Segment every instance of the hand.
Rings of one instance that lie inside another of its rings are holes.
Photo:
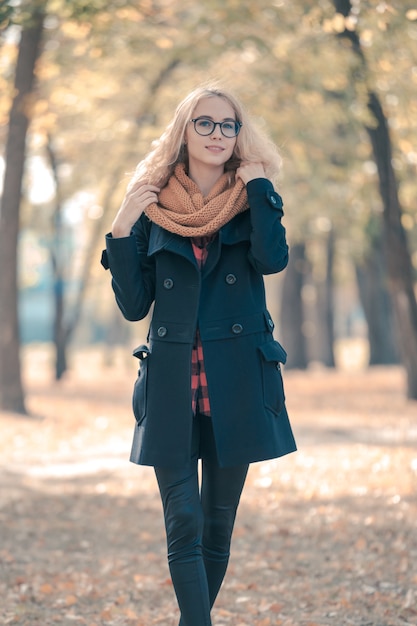
[[[245,185],[250,181],[257,178],[266,178],[266,176],[263,164],[260,162],[243,162],[240,166],[236,171],[236,177],[241,179]]]
[[[158,201],[158,197],[157,193],[161,190],[158,187],[139,181],[132,185],[126,194],[112,225],[112,236],[116,238],[129,236],[133,226],[147,207],[151,204]]]

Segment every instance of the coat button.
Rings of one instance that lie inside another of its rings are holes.
[[[226,275],[225,279],[227,284],[231,285],[235,283],[237,279],[235,275],[231,273],[230,273]]]
[[[160,338],[165,337],[167,333],[167,328],[163,326],[162,326],[157,329],[157,333]]]
[[[282,198],[276,192],[268,191],[267,194],[267,198],[272,207],[276,209],[282,210],[282,206],[283,206],[282,202]]]
[[[165,278],[163,284],[164,288],[169,290],[170,288],[171,290],[174,284],[173,280],[170,278]]]
[[[232,325],[232,332],[235,334],[239,334],[243,331],[243,327],[241,324],[237,323]]]
[[[274,323],[272,319],[269,318],[268,321],[269,326],[272,328],[274,327]]]

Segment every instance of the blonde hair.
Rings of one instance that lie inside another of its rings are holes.
[[[187,163],[188,156],[184,141],[185,131],[200,100],[207,98],[219,97],[228,102],[235,112],[236,118],[242,124],[231,159],[225,165],[225,170],[235,172],[241,162],[262,162],[267,177],[273,180],[277,177],[281,164],[281,158],[277,148],[270,138],[255,125],[235,96],[216,86],[200,86],[191,92],[178,106],[172,119],[159,139],[153,142],[153,148],[143,160],[139,163],[131,180],[130,186],[140,179],[163,188],[172,174],[175,167],[180,162]]]

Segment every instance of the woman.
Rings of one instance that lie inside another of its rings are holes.
[[[211,626],[210,612],[226,572],[235,514],[250,463],[284,455],[296,449],[285,406],[280,364],[285,362],[285,351],[273,337],[274,324],[266,308],[263,275],[279,272],[287,265],[288,251],[282,219],[282,201],[268,178],[276,175],[280,160],[274,145],[256,130],[233,95],[216,88],[197,88],[178,107],[173,119],[148,156],[140,163],[112,225],[102,263],[111,270],[114,293],[123,315],[130,321],[143,319],[154,304],[147,344],[134,351],[141,362],[133,396],[133,408],[136,420],[131,462],[154,466],[164,511],[170,571],[181,614],[180,626]],[[201,491],[198,476],[198,459],[202,466]]]

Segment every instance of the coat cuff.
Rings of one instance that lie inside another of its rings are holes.
[[[106,249],[102,250],[101,261],[101,265],[107,270],[116,263],[122,259],[125,263],[127,258],[136,258],[137,254],[135,237],[131,235],[127,237],[115,238],[112,237],[111,233],[107,233],[105,238],[106,242]]]
[[[248,182],[246,186],[248,197],[249,206],[255,206],[261,202],[267,201],[270,207],[274,209],[283,215],[283,201],[280,195],[275,191],[271,181],[265,178],[257,178]]]

